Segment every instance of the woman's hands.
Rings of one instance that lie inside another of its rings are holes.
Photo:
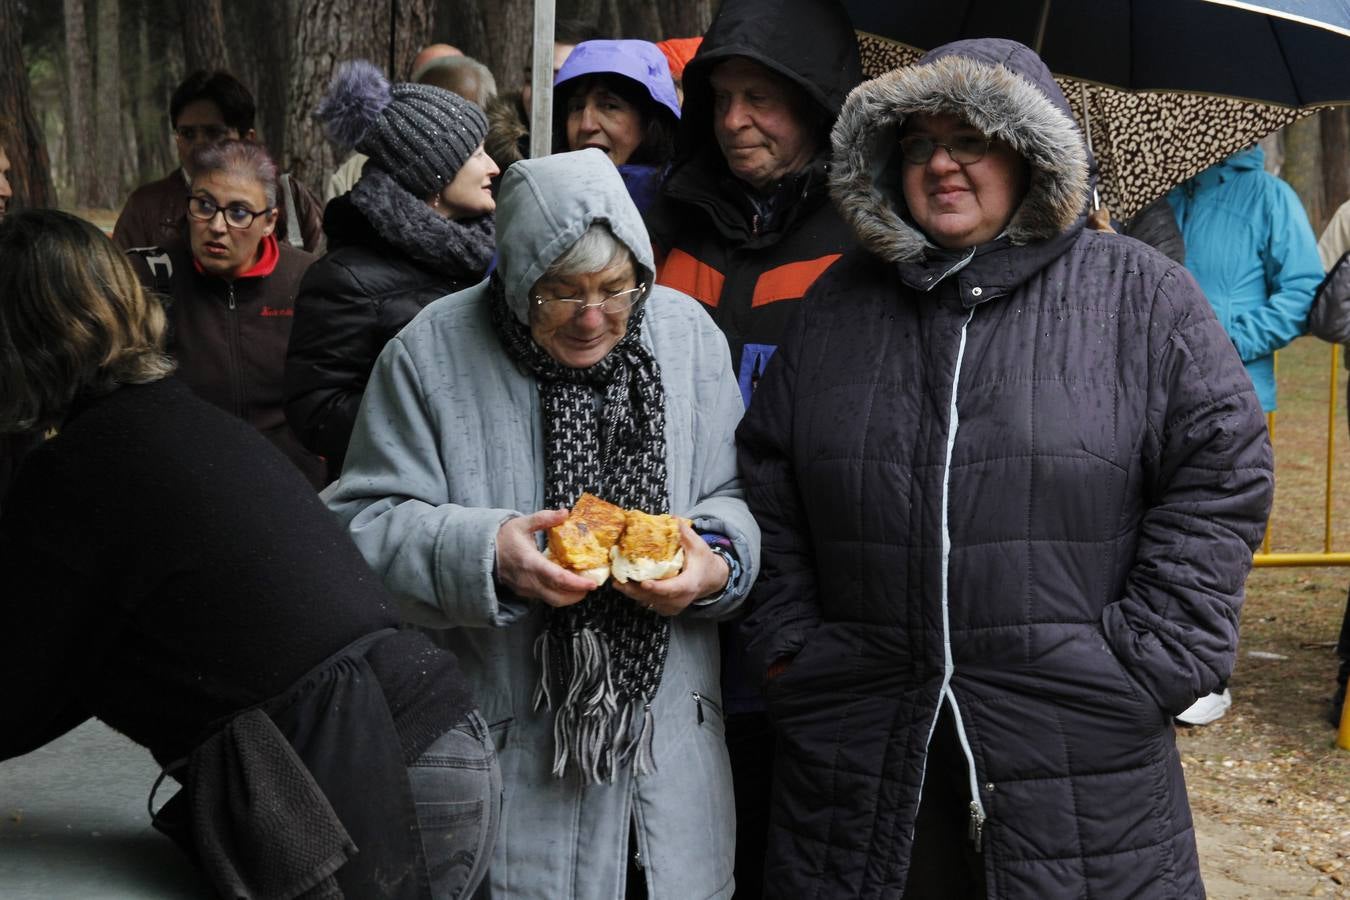
[[[596,586],[593,581],[558,565],[539,551],[535,534],[567,520],[568,510],[545,510],[511,519],[501,525],[497,534],[495,571],[498,580],[521,598],[540,601],[554,607],[566,607],[580,602]],[[688,524],[680,525],[681,546],[685,555],[684,569],[677,575],[665,580],[622,583],[611,581],[614,588],[643,607],[665,616],[676,616],[697,599],[714,595],[725,588],[730,576],[730,568],[722,557],[712,551]]]
[[[568,516],[568,509],[538,511],[530,515],[512,518],[500,526],[496,541],[496,578],[519,597],[541,601],[553,607],[565,607],[578,603],[596,586],[593,581],[559,566],[539,551],[534,534],[562,523]]]
[[[676,576],[665,580],[621,583],[614,581],[613,588],[639,604],[664,616],[677,616],[694,601],[720,592],[726,587],[731,570],[724,559],[713,552],[688,524],[681,523],[680,530],[681,543],[685,556],[684,569]]]

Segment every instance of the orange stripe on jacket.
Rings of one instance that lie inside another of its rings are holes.
[[[810,260],[794,262],[770,269],[761,274],[757,280],[752,297],[752,308],[783,300],[801,298],[811,286],[842,254],[835,253]]]
[[[718,307],[726,276],[682,250],[672,249],[658,268],[657,282],[686,294],[711,307]]]

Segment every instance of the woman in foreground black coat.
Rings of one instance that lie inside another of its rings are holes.
[[[1272,460],[1261,409],[1236,352],[1195,283],[1183,268],[1135,239],[1085,229],[1087,150],[1066,101],[1038,56],[1010,40],[953,43],[852,91],[833,131],[832,195],[864,248],[841,259],[814,287],[763,378],[738,434],[749,503],[764,532],[763,566],[745,626],[779,736],[766,890],[769,897],[1044,898],[1202,898],[1204,894],[1172,717],[1230,675],[1244,583],[1273,498]]]
[[[333,136],[370,157],[354,189],[328,203],[323,216],[328,252],[307,271],[297,302],[286,368],[287,419],[308,449],[327,458],[331,478],[338,476],[366,383],[382,347],[429,302],[481,282],[495,253],[494,202],[489,184],[499,171],[482,147],[488,124],[479,107],[451,92],[423,84],[389,84],[371,64],[358,60],[340,69],[318,113]]]
[[[0,433],[39,433],[46,439],[22,459],[0,525],[0,761],[33,751],[94,716],[146,748],[182,787],[156,815],[156,823],[188,849],[220,896],[329,896],[339,886],[346,896],[407,900],[467,896],[486,872],[496,832],[501,784],[493,745],[453,655],[437,648],[421,632],[401,630],[389,596],[300,473],[254,428],[199,398],[174,376],[163,347],[165,315],[142,289],[126,258],[95,226],[62,212],[35,210],[9,216],[0,231]]]

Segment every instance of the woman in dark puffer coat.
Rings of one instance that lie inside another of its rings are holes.
[[[1273,498],[1272,460],[1260,406],[1232,345],[1185,269],[1132,238],[1084,229],[1088,153],[1065,100],[1040,58],[1019,43],[980,39],[948,45],[851,93],[834,130],[833,197],[865,248],[846,255],[815,285],[766,372],[738,434],[748,499],[764,533],[763,566],[745,628],[779,738],[765,895],[777,898],[1199,898],[1205,896],[1171,717],[1226,678],[1233,667],[1243,586]]]
[[[357,185],[328,204],[323,217],[329,252],[307,271],[297,302],[286,367],[287,418],[307,448],[326,457],[332,478],[339,473],[369,374],[382,347],[429,302],[477,283],[484,277],[496,248],[490,180],[499,172],[482,147],[488,124],[477,106],[453,93],[426,85],[388,83],[371,64],[359,60],[340,69],[318,113],[335,139],[370,156]]]

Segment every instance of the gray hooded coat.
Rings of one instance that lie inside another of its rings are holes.
[[[365,556],[414,621],[439,628],[441,643],[455,649],[495,738],[504,782],[502,825],[489,878],[493,896],[515,900],[623,897],[629,830],[635,828],[649,895],[657,900],[731,896],[734,814],[720,709],[717,622],[737,612],[757,572],[759,532],[741,496],[732,436],[743,409],[724,338],[694,300],[659,286],[648,295],[642,337],[659,364],[666,398],[666,437],[671,512],[693,519],[697,529],[730,536],[743,570],[721,599],[674,618],[663,678],[654,702],[656,773],[638,778],[625,766],[612,785],[585,785],[573,772],[554,778],[552,713],[534,711],[531,696],[539,675],[532,648],[546,621],[542,607],[499,590],[493,578],[496,531],[508,518],[542,509],[544,498],[542,421],[537,381],[508,357],[490,323],[486,283],[429,304],[382,352],[367,388],[341,479],[324,494]],[[649,284],[653,264],[648,235],[619,175],[602,152],[593,149],[517,163],[504,176],[497,212],[501,275],[510,308],[526,322],[530,288],[593,221],[602,220],[634,252]]]
[[[774,357],[738,434],[749,502],[764,532],[763,570],[745,627],[760,673],[775,659],[795,658],[766,688],[780,740],[766,891],[772,898],[899,898],[906,882],[930,739],[943,704],[951,710],[971,775],[970,833],[980,840],[989,896],[1007,900],[1062,898],[1196,898],[1204,896],[1172,717],[1225,679],[1233,666],[1243,585],[1273,497],[1272,462],[1261,409],[1234,349],[1185,269],[1129,237],[1083,230],[1087,153],[1063,97],[1038,57],[1020,44],[986,39],[949,45],[853,91],[836,125],[832,194],[867,250],[842,258],[808,296],[795,329]],[[970,251],[939,251],[910,223],[899,184],[898,129],[908,114],[951,112],[1010,144],[1030,167],[1029,189],[1003,235]]]

